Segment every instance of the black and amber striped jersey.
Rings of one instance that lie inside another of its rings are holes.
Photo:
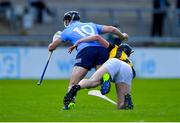
[[[126,53],[125,53],[121,47],[121,46],[114,45],[114,46],[110,44],[111,45],[109,49],[108,48],[109,52],[109,58],[116,58],[125,62],[130,65],[133,71],[133,79],[136,75],[135,70],[134,70],[132,61],[130,60]]]

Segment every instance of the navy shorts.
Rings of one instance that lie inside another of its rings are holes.
[[[103,47],[94,46],[91,46],[87,47],[83,49],[78,53],[76,57],[76,61],[75,66],[80,66],[89,70],[92,68],[93,68],[97,65],[101,65],[106,61],[107,61],[109,56],[108,51],[107,49]]]

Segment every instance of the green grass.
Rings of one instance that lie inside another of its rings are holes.
[[[125,121],[164,121],[180,121],[180,79],[134,79],[132,86],[132,95],[135,107],[134,110],[123,111],[116,109],[115,105],[112,104],[97,97],[89,96],[87,94],[88,90],[86,89],[79,92],[76,101],[76,107],[72,110],[66,111],[62,110],[63,105],[62,101],[68,85],[68,80],[44,80],[42,86],[36,86],[37,80],[0,80],[0,121],[19,121],[17,122],[25,121],[23,122],[30,121],[81,121],[118,121],[116,122]],[[116,101],[116,95],[114,85],[113,85],[110,92],[107,96]]]

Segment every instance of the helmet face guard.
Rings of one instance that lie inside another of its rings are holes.
[[[65,13],[63,18],[64,26],[67,27],[68,26],[70,22],[75,21],[79,21],[80,20],[80,16],[79,12],[75,11],[70,11]]]
[[[131,46],[125,43],[124,43],[119,46],[121,50],[125,52],[128,57],[134,52],[134,51]]]

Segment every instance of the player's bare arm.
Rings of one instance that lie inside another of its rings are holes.
[[[109,46],[109,42],[99,35],[93,35],[95,36],[90,36],[83,38],[79,40],[72,46],[68,49],[68,52],[71,53],[80,43],[85,42],[95,41],[95,40],[99,42],[100,43],[102,43],[100,44],[106,48],[110,47]]]
[[[48,49],[50,52],[54,51],[60,44],[62,41],[58,39],[49,44]]]
[[[80,44],[81,42],[94,41],[95,40],[99,42],[100,43],[102,43],[100,44],[106,48],[108,48],[109,44],[110,43],[101,36],[99,35],[95,35],[93,36],[89,36],[85,38],[83,38],[77,41],[77,44]]]
[[[49,44],[48,49],[50,52],[51,52],[57,48],[60,44],[62,41],[60,38],[61,36],[61,31],[59,31],[55,33],[53,37],[52,43]]]
[[[104,33],[112,33],[118,36],[119,36],[120,39],[123,40],[127,41],[128,39],[128,35],[126,33],[122,33],[119,29],[113,26],[103,26],[102,31]]]

